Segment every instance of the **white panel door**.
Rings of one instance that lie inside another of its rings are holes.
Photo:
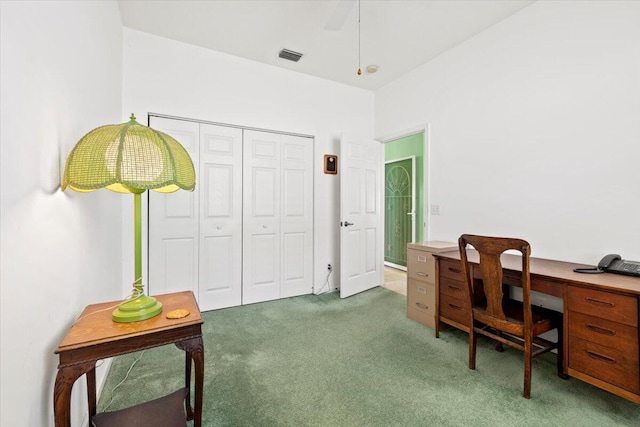
[[[280,179],[281,174],[280,163],[280,134],[245,130],[243,145],[243,293],[242,300],[244,304],[276,299],[280,298],[280,262],[281,252],[280,233],[281,196]]]
[[[196,191],[192,192],[181,190],[173,193],[165,194],[149,191],[149,293],[153,295],[188,290],[192,290],[198,297],[198,259],[199,255],[198,220],[199,205],[198,201],[199,123],[156,117],[150,117],[150,126],[171,136],[183,145],[191,157],[196,169]]]
[[[383,271],[382,255],[381,214],[381,183],[382,145],[376,141],[344,136],[341,140],[341,169],[340,173],[341,213],[340,256],[340,297],[344,298],[380,285]]]
[[[204,311],[241,305],[242,289],[242,129],[204,124],[200,124],[200,172],[198,185],[200,200],[199,265],[199,284],[198,301],[200,309]]]
[[[282,246],[280,297],[282,298],[312,293],[313,225],[313,139],[309,138],[287,135],[281,135],[281,248]]]

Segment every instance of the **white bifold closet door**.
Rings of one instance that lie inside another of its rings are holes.
[[[312,272],[313,248],[313,138],[245,130],[238,128],[151,116],[150,126],[172,136],[186,148],[192,158],[196,171],[196,188],[193,193],[182,190],[168,194],[149,192],[149,244],[148,281],[150,295],[189,290],[193,291],[203,311],[311,293],[313,284]]]
[[[242,129],[200,123],[200,173],[199,177],[200,193],[199,268],[198,302],[203,311],[240,305],[242,296]]]
[[[194,192],[178,191],[167,195],[150,191],[149,210],[149,286],[152,294],[189,290],[193,290],[202,311],[240,305],[242,290],[242,129],[165,118],[151,117],[151,127],[171,135],[184,145],[191,156],[196,170],[196,188]]]
[[[149,293],[155,295],[187,290],[191,290],[197,295],[199,252],[198,234],[199,200],[198,184],[199,144],[199,123],[154,117],[150,117],[150,127],[170,135],[182,144],[189,154],[196,168],[196,191],[190,192],[182,190],[167,194],[149,191],[148,219],[149,261],[148,275]]]
[[[243,304],[251,303],[312,293],[313,228],[313,186],[312,177],[313,155],[313,140],[310,138],[256,131],[244,130],[243,191]]]

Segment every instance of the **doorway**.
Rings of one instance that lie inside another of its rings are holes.
[[[382,285],[385,288],[400,294],[406,297],[407,295],[407,272],[392,267],[384,266],[384,281]]]
[[[408,242],[419,242],[424,240],[426,225],[424,211],[426,199],[426,163],[425,132],[423,128],[418,132],[389,141],[384,144],[385,158],[385,192],[384,249],[385,265],[398,269],[406,271],[406,247]],[[413,159],[413,167],[407,166],[407,159]],[[399,200],[403,200],[402,205],[397,207]],[[411,207],[407,206],[412,199]]]
[[[384,259],[386,265],[401,269],[406,269],[407,263],[406,249],[407,243],[415,241],[415,155],[409,157],[387,161],[385,163],[385,245]]]

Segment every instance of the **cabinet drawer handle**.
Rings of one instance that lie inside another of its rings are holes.
[[[590,324],[586,324],[586,327],[591,330],[597,333],[599,333],[605,335],[614,336],[616,333],[616,331],[604,328],[594,325]]]
[[[461,270],[459,269],[454,268],[450,267],[448,267],[448,270],[455,273],[461,273]]]
[[[587,354],[592,358],[596,360],[611,364],[616,364],[616,360],[612,358],[603,355],[587,350]]]
[[[420,272],[416,272],[416,275],[419,276],[423,277],[427,277],[429,275],[426,273]]]
[[[428,309],[428,306],[424,304],[418,302],[414,303],[419,307],[424,309]]]
[[[585,297],[585,300],[589,303],[593,305],[597,305],[597,306],[613,308],[616,305],[613,303],[599,300],[588,297]]]
[[[450,285],[452,284],[447,284],[447,287],[453,290],[458,291],[462,291],[462,288],[458,286]]]
[[[448,303],[449,307],[453,308],[451,309],[462,310],[462,307],[451,303]]]
[[[417,258],[418,262],[426,262],[427,260],[426,256],[418,256]]]

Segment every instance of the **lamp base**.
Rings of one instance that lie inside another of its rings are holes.
[[[140,295],[139,297],[121,303],[117,309],[112,312],[112,321],[120,323],[129,323],[148,319],[154,317],[162,312],[162,304],[152,297],[144,295]]]

